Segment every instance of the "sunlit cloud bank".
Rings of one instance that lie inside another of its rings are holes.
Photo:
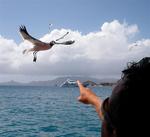
[[[32,60],[33,59],[32,54],[25,55],[21,54],[24,49],[32,47],[31,43],[25,41],[17,45],[15,41],[0,36],[0,73],[3,74],[34,75],[38,76],[43,75],[55,76],[72,75],[81,75],[102,77],[109,76],[119,76],[122,70],[126,67],[126,63],[130,61],[136,61],[146,56],[150,56],[150,39],[141,39],[136,42],[137,46],[135,46],[135,42],[133,43],[130,42],[135,35],[140,32],[136,24],[130,25],[126,23],[121,23],[116,20],[110,22],[105,22],[97,32],[92,32],[85,35],[77,31],[67,30],[69,29],[54,30],[50,33],[45,35],[40,39],[47,42],[58,38],[64,34],[68,31],[71,33],[65,37],[66,38],[60,41],[69,40],[76,40],[75,44],[68,46],[62,45],[58,45],[54,46],[51,50],[38,53],[38,59],[36,63],[33,63]]]

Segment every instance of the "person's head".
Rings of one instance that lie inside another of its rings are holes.
[[[54,40],[49,43],[51,46],[52,46],[56,44],[56,42]]]
[[[112,95],[103,102],[102,107],[102,111],[104,115],[102,134],[102,137],[127,137],[134,136],[137,132],[141,132],[142,126],[140,122],[145,122],[146,116],[146,111],[147,113],[149,108],[145,109],[145,105],[147,108],[148,104],[146,102],[146,98],[144,98],[148,95],[148,91],[150,91],[150,58],[146,57],[141,60],[137,63],[129,63],[127,69],[123,70],[123,75],[121,79],[120,79],[115,87],[112,92]]]

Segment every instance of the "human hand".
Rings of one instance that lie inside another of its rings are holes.
[[[78,101],[79,101],[85,104],[90,104],[96,107],[97,106],[98,106],[100,102],[100,98],[90,89],[89,88],[85,88],[80,81],[77,81],[78,86],[80,91],[80,96],[78,97]]]

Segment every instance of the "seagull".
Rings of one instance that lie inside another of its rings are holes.
[[[23,26],[20,26],[19,31],[24,40],[26,40],[32,43],[33,44],[33,48],[27,49],[26,48],[23,52],[23,54],[30,52],[33,52],[33,58],[34,56],[33,61],[34,62],[36,62],[37,58],[37,53],[40,51],[48,50],[50,49],[56,44],[70,45],[74,43],[76,41],[72,40],[71,40],[59,43],[59,42],[56,41],[60,41],[58,40],[63,39],[69,32],[66,33],[66,34],[59,38],[55,40],[50,41],[49,43],[43,42],[31,36],[28,32],[25,26],[21,25]]]
[[[130,45],[128,49],[130,50],[128,51],[130,51],[136,47],[141,45],[137,42],[134,42],[134,43]]]

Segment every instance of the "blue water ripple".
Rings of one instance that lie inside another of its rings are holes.
[[[95,137],[100,136],[101,128],[101,123],[95,112],[94,108],[89,105],[85,105],[78,102],[77,98],[79,95],[79,88],[57,88],[47,87],[17,86],[0,86],[0,137]],[[105,87],[95,88],[93,89],[95,93],[103,98],[105,98],[111,94],[111,88]]]

